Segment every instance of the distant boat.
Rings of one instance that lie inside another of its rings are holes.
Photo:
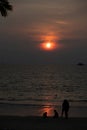
[[[85,64],[81,62],[80,62],[76,65],[83,66]]]

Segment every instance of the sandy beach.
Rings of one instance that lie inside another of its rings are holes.
[[[68,118],[70,119],[59,118],[55,119],[51,117],[49,117],[46,119],[45,119],[41,117],[34,117],[34,116],[32,117],[28,116],[30,117],[26,117],[12,116],[0,116],[0,130],[55,130],[53,129],[58,130],[87,130],[87,118]]]

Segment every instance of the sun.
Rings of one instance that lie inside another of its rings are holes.
[[[42,43],[41,46],[42,49],[47,51],[51,51],[55,49],[56,48],[56,44],[53,42],[44,42],[46,43]]]
[[[53,45],[49,42],[47,43],[46,44],[46,48],[50,49],[52,46]]]

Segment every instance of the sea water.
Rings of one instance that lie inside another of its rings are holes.
[[[86,112],[86,114],[84,113],[85,116],[87,116],[87,67],[86,65],[81,66],[75,65],[0,65],[0,115],[25,115],[29,116],[30,115],[42,115],[42,113],[46,111],[51,115],[52,115],[52,113],[53,109],[57,109],[61,114],[61,106],[64,99],[68,99],[70,104],[71,110],[74,109],[81,112]]]

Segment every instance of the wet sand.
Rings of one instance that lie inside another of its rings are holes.
[[[55,119],[51,117],[49,117],[46,119],[45,119],[42,117],[37,117],[31,116],[33,117],[28,116],[30,117],[13,116],[0,116],[0,130],[87,130],[87,118],[68,118],[70,119],[59,118]]]

